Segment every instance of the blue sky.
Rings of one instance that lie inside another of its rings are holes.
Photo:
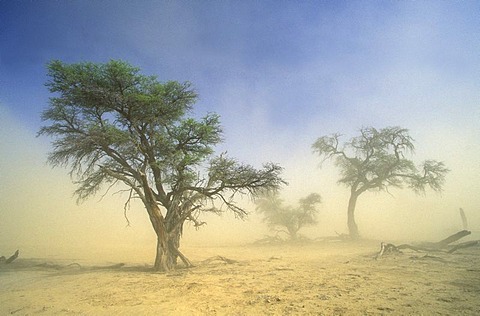
[[[46,87],[46,64],[54,59],[70,62],[105,62],[111,59],[123,59],[162,80],[191,81],[201,96],[194,113],[200,115],[210,111],[220,113],[226,141],[219,147],[243,161],[256,164],[267,161],[275,161],[285,166],[285,174],[293,192],[318,191],[327,197],[335,183],[334,171],[317,169],[318,159],[312,155],[310,147],[317,137],[335,132],[352,136],[362,126],[382,127],[396,125],[408,128],[416,140],[418,161],[429,158],[445,161],[452,171],[443,195],[445,207],[451,209],[461,202],[478,213],[480,165],[480,3],[475,1],[124,1],[0,0],[0,115],[3,137],[0,149],[3,164],[10,165],[17,160],[11,148],[20,144],[38,149],[37,160],[44,162],[49,140],[34,137],[41,125],[40,113],[47,106],[49,95]]]
[[[445,94],[444,87],[450,85],[469,85],[472,90],[479,68],[479,2],[413,1],[311,1],[81,1],[1,1],[0,98],[3,105],[13,109],[15,116],[21,116],[33,130],[39,126],[39,113],[46,106],[48,95],[44,86],[46,63],[54,58],[69,62],[89,61],[104,62],[110,59],[124,59],[163,80],[192,81],[200,94],[199,111],[215,111],[229,115],[236,101],[246,106],[243,112],[264,111],[269,124],[276,128],[287,124],[298,133],[311,117],[333,117],[357,114],[351,111],[364,112],[371,120],[365,124],[382,124],[384,118],[411,106],[412,99],[425,98],[419,106],[428,116],[434,94]],[[368,110],[374,107],[383,107],[379,113]]]

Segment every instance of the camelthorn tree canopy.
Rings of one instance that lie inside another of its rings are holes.
[[[189,82],[181,83],[173,81],[159,82],[156,77],[142,75],[138,69],[125,62],[113,60],[107,63],[87,63],[66,64],[60,61],[52,61],[48,66],[49,79],[46,84],[53,96],[42,115],[45,124],[38,133],[52,137],[52,150],[48,156],[50,165],[68,167],[78,186],[75,193],[80,201],[121,182],[129,191],[128,200],[135,197],[142,201],[157,237],[157,246],[154,266],[156,270],[169,270],[175,267],[179,257],[187,267],[192,264],[179,250],[182,231],[185,221],[191,221],[197,226],[203,225],[200,216],[206,212],[219,212],[230,210],[240,217],[246,216],[247,212],[236,204],[234,199],[237,194],[248,194],[254,197],[266,191],[277,190],[284,182],[280,177],[281,167],[273,163],[266,163],[260,170],[224,155],[214,156],[214,146],[222,141],[222,131],[218,115],[213,113],[197,119],[188,116],[197,100],[197,95]]]
[[[351,191],[348,206],[348,227],[350,236],[354,239],[359,239],[358,227],[355,221],[355,208],[358,197],[363,193],[369,190],[386,190],[390,187],[401,188],[406,185],[417,193],[424,192],[427,186],[436,191],[441,191],[445,181],[445,177],[449,170],[445,167],[444,163],[433,160],[426,160],[417,168],[412,160],[405,158],[407,154],[414,151],[413,140],[407,129],[399,127],[388,127],[378,130],[372,127],[361,128],[359,135],[342,144],[340,142],[341,134],[335,134],[318,138],[312,146],[313,151],[325,159],[335,159],[335,164],[340,170],[341,176],[338,182],[349,187]]]

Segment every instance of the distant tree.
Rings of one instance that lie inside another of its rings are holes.
[[[234,198],[239,194],[257,195],[265,191],[278,189],[284,182],[280,177],[281,167],[272,163],[266,163],[261,170],[222,155],[213,157],[213,147],[223,139],[218,114],[208,114],[200,119],[185,117],[197,99],[197,95],[189,83],[180,83],[172,81],[161,83],[154,77],[141,75],[138,69],[123,61],[113,61],[103,64],[85,63],[67,64],[55,60],[48,65],[49,80],[46,85],[55,96],[51,98],[49,106],[41,116],[46,125],[40,128],[39,135],[52,136],[53,149],[48,158],[50,165],[68,167],[78,186],[75,193],[80,202],[102,190],[107,190],[119,182],[124,184],[129,192],[126,207],[132,198],[141,199],[157,237],[157,246],[154,266],[156,270],[169,270],[175,267],[178,256],[188,267],[191,263],[179,250],[184,221],[191,221],[197,227],[203,224],[199,216],[207,211],[217,213],[228,210],[243,218],[248,213],[234,202]]]
[[[378,130],[372,127],[368,127],[360,129],[360,135],[352,138],[347,142],[340,144],[341,135],[335,134],[318,138],[312,146],[313,150],[326,160],[335,158],[335,163],[342,173],[339,182],[350,188],[350,196],[348,206],[348,226],[350,237],[354,239],[360,238],[354,215],[357,199],[363,193],[368,190],[388,191],[389,187],[401,188],[406,185],[417,193],[424,192],[427,186],[436,191],[441,191],[448,170],[443,163],[432,160],[427,160],[417,169],[412,161],[405,158],[406,154],[414,151],[413,140],[410,136],[408,130],[400,127],[389,127]]]
[[[297,240],[299,230],[307,226],[313,225],[317,223],[316,217],[318,212],[316,205],[322,202],[319,194],[313,193],[299,200],[299,204],[296,208],[291,206],[284,205],[278,193],[279,192],[272,192],[256,200],[257,209],[263,216],[265,221],[271,229],[277,232],[286,232],[291,240]]]

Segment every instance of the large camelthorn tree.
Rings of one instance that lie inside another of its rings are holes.
[[[218,114],[208,114],[200,119],[187,117],[197,99],[197,95],[190,84],[172,81],[161,83],[155,77],[142,75],[138,69],[123,61],[112,61],[103,64],[87,63],[66,64],[60,61],[52,61],[48,66],[48,88],[54,95],[42,116],[45,125],[40,129],[39,134],[51,136],[53,148],[48,158],[50,165],[68,167],[78,186],[75,193],[80,201],[119,183],[123,184],[129,192],[127,199],[137,198],[142,201],[157,237],[154,269],[166,271],[175,267],[179,257],[187,267],[192,264],[179,250],[183,226],[186,221],[192,221],[197,227],[203,223],[199,217],[203,212],[233,211],[238,217],[243,217],[248,213],[234,202],[236,194],[248,194],[254,196],[265,191],[278,189],[284,182],[280,177],[281,167],[272,163],[267,163],[260,169],[240,163],[225,155],[213,156],[213,147],[223,140]]]
[[[436,191],[440,191],[444,183],[446,174],[449,170],[445,167],[444,163],[433,160],[426,160],[417,168],[413,162],[405,157],[414,150],[413,140],[407,129],[399,127],[388,127],[378,130],[372,127],[361,128],[359,135],[340,145],[340,134],[335,134],[318,138],[312,146],[314,152],[327,159],[335,159],[335,163],[341,172],[341,177],[338,182],[350,188],[350,196],[348,206],[348,226],[350,237],[357,240],[359,236],[358,226],[355,221],[355,209],[358,197],[363,193],[369,190],[385,191],[390,187],[400,188],[406,185],[417,193],[424,192],[427,186]]]

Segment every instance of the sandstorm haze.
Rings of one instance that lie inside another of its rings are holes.
[[[66,169],[52,169],[46,163],[47,154],[51,149],[48,138],[35,136],[41,124],[40,114],[47,106],[49,95],[45,87],[47,63],[55,58],[67,62],[125,60],[164,81],[168,80],[191,81],[201,97],[193,114],[199,118],[210,111],[220,114],[225,140],[216,150],[258,167],[270,160],[284,167],[284,178],[290,184],[280,192],[288,204],[293,204],[313,191],[322,195],[318,225],[299,232],[313,238],[347,232],[346,213],[349,190],[337,184],[338,172],[331,162],[323,162],[312,152],[311,145],[318,137],[338,132],[348,139],[364,126],[400,126],[409,129],[417,148],[411,159],[418,163],[426,159],[442,160],[450,170],[442,194],[427,190],[425,196],[406,190],[364,193],[358,200],[356,217],[362,236],[378,240],[405,241],[441,238],[462,228],[458,208],[464,208],[473,235],[480,236],[480,124],[480,72],[478,2],[340,2],[305,3],[283,2],[221,2],[145,1],[139,4],[117,1],[95,2],[17,1],[0,3],[1,48],[0,59],[0,255],[20,249],[23,256],[119,260],[134,255],[148,262],[153,255],[155,236],[142,205],[134,202],[128,212],[129,228],[123,214],[125,195],[98,196],[78,206],[72,194],[75,188]],[[198,230],[188,227],[181,243],[187,247],[253,242],[269,232],[254,211],[255,205],[245,198],[241,203],[252,213],[246,221],[236,220],[232,214],[207,217],[208,225]]]

